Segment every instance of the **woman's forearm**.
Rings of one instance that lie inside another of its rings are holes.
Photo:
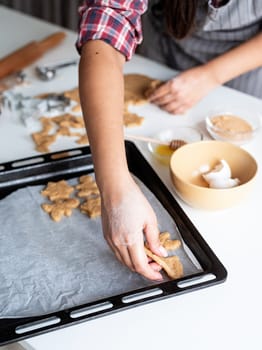
[[[215,58],[204,65],[204,69],[208,70],[208,72],[212,75],[219,85],[221,85],[247,72],[262,66],[262,32],[251,39],[229,51]]]
[[[95,167],[96,180],[101,194],[101,218],[104,237],[119,261],[135,271],[152,280],[162,281],[162,277],[155,265],[149,264],[144,248],[144,236],[147,241],[151,251],[160,256],[166,255],[164,248],[160,246],[157,219],[153,210],[132,178],[128,170],[124,145],[123,116],[124,91],[123,67],[125,59],[118,51],[101,41],[88,41],[82,49],[79,76],[81,104],[85,121]]]
[[[81,103],[95,166],[97,183],[101,191],[105,188],[114,188],[114,181],[117,183],[121,178],[121,174],[127,174],[127,168],[123,138],[123,102],[124,98],[123,75],[123,67],[125,59],[122,55],[109,45],[101,41],[97,40],[87,42],[82,49],[79,72],[79,82]],[[110,182],[110,186],[107,186],[107,182]],[[117,175],[115,171],[117,168]]]

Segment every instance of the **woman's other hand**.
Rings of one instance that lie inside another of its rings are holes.
[[[213,89],[219,85],[212,73],[205,65],[184,71],[155,90],[153,94],[149,98],[150,102],[154,103],[166,111],[172,114],[183,114],[185,113],[196,104]]]

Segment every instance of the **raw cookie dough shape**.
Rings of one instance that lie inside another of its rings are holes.
[[[137,115],[137,114],[129,112],[127,107],[124,108],[123,118],[123,122],[125,127],[136,127],[142,125],[144,118]]]
[[[170,239],[170,233],[166,231],[164,232],[162,232],[159,237],[160,243],[166,250],[173,250],[178,249],[181,245],[181,241],[176,239],[174,240]]]
[[[52,121],[56,123],[59,127],[63,127],[80,128],[84,128],[85,126],[83,118],[68,113],[66,114],[60,115],[52,118]]]
[[[151,258],[160,265],[171,279],[175,279],[179,278],[183,276],[183,265],[182,265],[178,256],[162,257],[160,257],[152,253],[149,249],[145,247],[145,251],[147,255],[147,256]]]
[[[76,140],[76,144],[77,143],[81,145],[89,144],[89,140],[87,135],[76,135],[80,137]]]
[[[54,129],[54,125],[50,119],[45,117],[40,117],[40,121],[42,125],[42,129],[40,132],[36,132],[31,135],[36,146],[36,150],[39,152],[45,153],[49,152],[49,146],[56,141],[57,135],[55,134],[50,134]]]
[[[79,90],[77,86],[76,88],[64,92],[64,96],[76,102],[76,105],[72,107],[72,111],[75,112],[81,112],[81,106],[80,101]]]
[[[125,104],[128,104],[139,105],[147,103],[148,101],[149,92],[150,92],[164,82],[160,81],[141,74],[127,74],[125,75],[124,76],[124,83],[125,89],[124,98]]]
[[[83,118],[67,113],[69,114],[65,114],[55,117],[51,118],[56,124],[58,128],[56,134],[59,135],[67,136],[71,137],[78,136],[78,138],[75,142],[79,144],[89,144],[89,141],[87,136],[86,133],[74,132],[70,130],[70,128],[77,129],[83,129],[85,128],[85,124]]]
[[[124,126],[127,127],[139,126],[144,122],[144,118],[136,114],[129,111],[129,105],[140,105],[148,103],[148,97],[159,85],[164,82],[139,74],[125,74],[124,77],[124,84],[125,88],[124,95],[124,111],[123,115],[124,121]]]
[[[71,131],[71,128],[76,129],[85,129],[85,124],[83,118],[78,116],[73,115],[68,113],[53,117],[41,117],[40,121],[42,125],[42,129],[40,132],[36,132],[31,135],[36,145],[36,149],[38,152],[47,153],[50,151],[49,146],[55,142],[58,136],[62,136],[73,137],[77,136],[78,138],[75,142],[79,144],[89,144],[88,138],[86,134],[86,129],[83,134],[83,132],[77,132]],[[49,133],[52,132],[52,134]]]
[[[89,197],[85,202],[80,205],[80,208],[81,212],[87,214],[90,218],[94,218],[100,216],[101,214],[101,200],[100,196],[95,196],[97,197]]]
[[[47,197],[52,201],[64,199],[68,199],[69,198],[71,193],[74,191],[74,187],[70,186],[65,180],[61,180],[57,182],[48,182],[47,187],[43,190],[41,192],[42,195]]]
[[[41,153],[48,153],[49,151],[49,146],[55,142],[57,138],[57,136],[56,134],[50,135],[46,135],[40,132],[38,133],[36,133],[32,134],[32,137],[36,145],[36,150]]]
[[[56,200],[55,202],[51,203],[44,203],[42,204],[42,208],[45,212],[49,213],[51,217],[54,221],[59,222],[62,218],[64,216],[71,216],[72,212],[72,210],[78,207],[80,203],[78,199],[74,198],[69,198],[64,200],[62,199]]]
[[[81,198],[86,197],[88,197],[92,195],[98,195],[99,193],[99,191],[96,183],[92,177],[93,176],[88,175],[84,175],[79,178],[79,182],[80,182],[77,186],[76,184],[76,188],[78,191],[77,196]]]
[[[162,257],[156,255],[149,250],[145,244],[144,250],[145,248],[146,255],[160,265],[171,279],[175,279],[179,278],[183,276],[183,266],[178,256]],[[170,240],[170,233],[168,232],[163,232],[162,234],[161,232],[159,239],[160,239],[160,243],[168,250],[172,250],[176,249],[180,247],[181,243],[179,240]]]

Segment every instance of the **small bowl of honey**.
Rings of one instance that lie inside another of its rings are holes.
[[[163,144],[159,143],[159,144],[151,142],[148,143],[149,150],[156,159],[165,165],[169,165],[170,159],[173,153],[179,148],[189,143],[201,141],[203,140],[203,136],[199,130],[195,127],[183,126],[185,127],[179,126],[180,127],[175,127],[168,129],[162,130],[153,137],[163,142]]]

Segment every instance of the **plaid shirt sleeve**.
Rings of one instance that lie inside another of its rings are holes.
[[[79,9],[80,18],[78,39],[77,40],[76,46],[79,52],[81,52],[81,48],[86,41],[91,40],[102,40],[109,44],[119,51],[125,56],[127,60],[130,60],[136,48],[137,44],[141,43],[142,39],[141,20],[141,15],[146,11],[148,0],[95,0],[86,0]]]

